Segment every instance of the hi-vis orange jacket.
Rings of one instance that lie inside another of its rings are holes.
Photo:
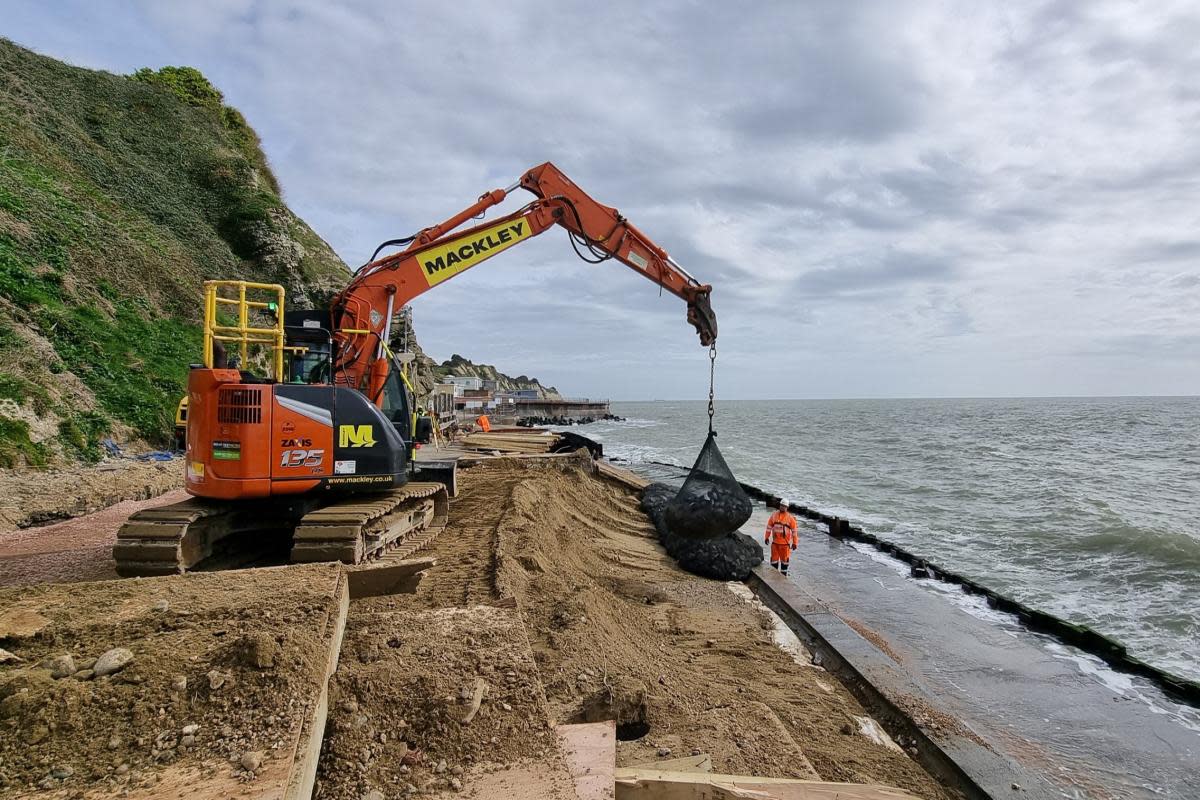
[[[767,523],[764,543],[769,542],[774,545],[783,545],[794,547],[798,546],[797,522],[794,516],[785,511],[777,511],[772,514]]]

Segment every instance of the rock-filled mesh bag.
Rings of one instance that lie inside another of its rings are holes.
[[[751,501],[732,474],[715,441],[715,434],[710,432],[685,482],[665,509],[665,521],[670,531],[677,536],[698,539],[718,538],[735,531],[750,518],[752,511]]]
[[[713,538],[698,538],[677,535],[670,530],[665,519],[667,508],[679,492],[674,487],[660,483],[653,483],[644,490],[640,506],[654,525],[660,542],[669,555],[675,558],[680,567],[694,574],[720,580],[744,580],[755,566],[763,562],[762,548],[750,537],[735,531]]]

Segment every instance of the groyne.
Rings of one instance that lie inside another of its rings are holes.
[[[1063,643],[1100,658],[1115,670],[1144,677],[1178,701],[1200,709],[1200,683],[1179,676],[1131,655],[1122,643],[1085,625],[1073,623],[1058,616],[1030,606],[943,566],[900,545],[865,531],[845,518],[825,513],[801,504],[789,503],[792,514],[823,524],[831,537],[864,543],[910,566],[910,573],[914,578],[940,581],[959,586],[963,592],[982,597],[991,608],[1014,615],[1029,630],[1051,636]],[[771,506],[777,505],[780,499],[778,495],[750,484],[740,483],[748,495]],[[655,465],[685,471],[684,467],[664,462],[646,461]]]

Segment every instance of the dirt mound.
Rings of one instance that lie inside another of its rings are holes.
[[[164,462],[117,459],[94,466],[75,466],[40,471],[0,469],[0,543],[27,538],[18,534],[4,535],[9,531],[91,513],[124,501],[150,499],[182,485],[182,459]]]
[[[337,603],[333,590],[342,581],[336,566],[310,566],[0,591],[5,618],[21,616],[22,629],[0,627],[0,645],[21,659],[0,665],[0,797],[40,790],[96,788],[111,792],[155,786],[168,770],[194,770],[196,775],[229,775],[231,768],[246,780],[280,759],[291,760],[290,749],[322,682]],[[240,765],[258,763],[247,771]]]
[[[574,468],[556,470],[495,469],[487,478],[512,486],[508,504],[493,533],[498,595],[515,598],[523,615],[552,714],[558,723],[613,718],[619,725],[618,764],[628,765],[699,752],[711,753],[715,771],[783,777],[808,777],[896,785],[932,799],[951,795],[906,755],[847,733],[866,712],[832,676],[817,667],[797,663],[771,640],[772,621],[759,609],[731,594],[724,583],[696,578],[679,570],[656,541],[656,533],[633,492]]]
[[[347,630],[340,666],[334,680],[331,697],[332,708],[320,765],[317,798],[332,800],[358,800],[374,789],[390,796],[421,789],[462,788],[467,774],[487,765],[507,765],[526,759],[556,757],[557,750],[543,695],[521,621],[514,608],[477,607],[353,614]]]

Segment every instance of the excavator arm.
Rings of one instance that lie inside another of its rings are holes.
[[[408,245],[406,249],[366,264],[332,304],[334,340],[334,382],[364,391],[375,400],[387,375],[387,359],[383,357],[393,314],[418,295],[498,254],[557,225],[566,229],[580,258],[593,262],[616,259],[686,302],[688,322],[695,327],[702,345],[709,346],[717,339],[717,323],[710,304],[711,286],[699,282],[615,209],[596,202],[549,162],[527,171],[516,184],[486,193],[474,204],[445,221],[395,243]],[[456,228],[498,204],[517,188],[527,189],[537,198],[514,213],[460,231]]]

